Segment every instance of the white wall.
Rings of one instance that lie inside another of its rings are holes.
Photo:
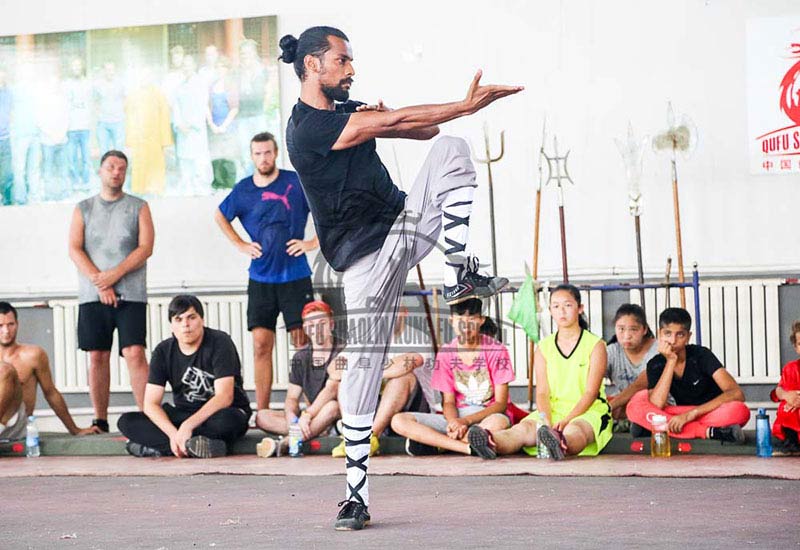
[[[635,255],[622,164],[612,138],[624,136],[629,119],[639,133],[655,134],[666,127],[666,102],[671,99],[677,111],[689,114],[699,129],[700,143],[692,157],[679,163],[686,269],[696,260],[704,273],[759,271],[795,273],[799,270],[797,228],[798,176],[750,176],[747,169],[745,27],[749,17],[800,15],[800,3],[789,0],[683,0],[606,2],[583,0],[555,2],[495,1],[402,2],[391,12],[372,2],[329,3],[304,1],[301,8],[278,2],[231,0],[223,5],[188,1],[161,2],[4,0],[0,22],[0,35],[164,23],[278,14],[280,32],[296,34],[316,23],[342,27],[353,43],[357,75],[352,97],[370,101],[381,98],[391,106],[462,98],[474,70],[483,67],[486,81],[523,84],[527,90],[470,118],[450,122],[443,131],[468,138],[480,148],[482,123],[489,122],[493,136],[506,129],[506,156],[495,168],[499,270],[514,275],[522,274],[524,261],[530,262],[537,158],[543,115],[570,153],[570,171],[577,185],[567,191],[567,237],[572,275],[606,277],[634,273]],[[244,286],[246,263],[226,242],[210,219],[217,199],[162,199],[152,203],[157,232],[156,251],[148,266],[152,288]],[[0,208],[0,296],[74,291],[77,282],[66,252],[66,233],[72,204]],[[646,272],[662,277],[666,255],[675,255],[668,160],[648,151],[644,159],[643,249]],[[555,190],[544,190],[540,265],[544,276],[561,274]],[[481,189],[470,229],[476,253],[486,262],[490,257],[486,171],[479,165]],[[396,148],[407,187],[426,152],[426,144],[398,142]],[[300,89],[290,66],[282,66],[282,100],[284,123]],[[439,255],[422,264],[429,279],[438,279]],[[390,143],[380,143],[385,164],[396,173]]]

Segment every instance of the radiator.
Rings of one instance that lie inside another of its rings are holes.
[[[703,281],[700,288],[701,324],[704,345],[711,348],[739,383],[776,383],[780,375],[780,361],[778,291],[782,279]],[[88,354],[77,349],[77,302],[73,300],[54,300],[49,302],[53,312],[54,338],[54,356],[51,361],[57,386],[63,392],[88,392],[87,376]],[[247,330],[246,313],[247,296],[243,294],[198,295],[204,306],[206,326],[222,330],[230,334],[240,354],[245,388],[254,389],[252,337]],[[507,324],[503,334],[517,374],[513,385],[527,385],[528,344],[524,330],[513,324]],[[167,315],[167,307],[171,297],[151,297],[148,306],[147,348],[149,352],[157,343],[171,335]],[[273,389],[287,389],[291,349],[287,332],[281,328],[279,322],[273,359]],[[680,305],[679,289],[670,289],[668,302],[666,289],[648,289],[645,295],[646,310],[651,327],[657,328],[657,315],[668,305]],[[603,312],[601,291],[582,291],[582,300],[591,331],[602,335],[604,314],[610,317],[615,312]],[[126,364],[119,356],[115,337],[111,360],[111,390],[117,392],[130,391]],[[503,320],[510,309],[513,295],[504,293],[499,300]],[[693,288],[686,288],[687,309],[693,317]],[[630,298],[631,303],[639,303],[639,290],[631,290]],[[440,304],[439,315],[446,320],[447,308]],[[489,306],[494,308],[494,300],[486,300]]]

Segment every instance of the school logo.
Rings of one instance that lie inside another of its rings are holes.
[[[756,174],[774,174],[800,172],[800,33],[800,18],[765,18],[750,21],[748,25],[748,51],[747,60],[748,76],[747,89],[750,147],[750,172]]]
[[[781,82],[780,89],[780,108],[796,125],[800,125],[800,86],[798,82],[798,77],[800,77],[800,61],[796,61],[784,76]],[[800,44],[794,42],[791,46],[792,57],[800,58]]]

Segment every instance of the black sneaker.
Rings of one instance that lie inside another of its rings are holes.
[[[495,459],[497,455],[496,451],[491,447],[489,434],[488,431],[477,425],[472,425],[468,430],[467,436],[472,456],[478,456],[483,459]]]
[[[132,441],[128,441],[126,445],[126,451],[131,455],[137,457],[161,457],[166,455],[158,450],[154,448],[143,445]]]
[[[745,444],[745,437],[742,428],[738,425],[730,425],[732,426],[720,427],[713,427],[709,429],[709,439],[719,440],[724,443],[726,442],[738,444]]]
[[[565,453],[562,446],[563,436],[558,432],[549,426],[543,425],[537,429],[537,445],[544,445],[548,450],[552,459],[557,460],[561,460],[565,458]]]
[[[635,423],[631,423],[630,428],[630,433],[633,438],[649,437],[651,436],[651,432],[645,428]]]
[[[341,508],[334,523],[334,529],[342,531],[361,530],[370,523],[370,516],[367,507],[356,501],[343,501],[338,504]]]
[[[191,437],[186,443],[186,451],[189,456],[195,458],[215,458],[227,456],[227,446],[223,440],[215,439],[200,435]]]
[[[438,455],[439,453],[438,448],[415,441],[409,438],[406,438],[405,445],[405,451],[410,456],[429,456]]]
[[[784,439],[781,445],[781,450],[786,453],[795,453],[800,452],[800,442],[796,431],[786,427],[781,427],[784,435]]]
[[[472,298],[486,298],[495,295],[504,287],[509,283],[508,279],[503,277],[491,277],[482,275],[477,272],[479,264],[478,259],[473,257],[467,260],[465,268],[459,277],[458,283],[454,286],[443,286],[443,295],[445,300],[448,305],[456,304]]]
[[[106,433],[110,432],[109,431],[109,425],[107,420],[105,419],[99,419],[95,418],[92,422],[92,426],[95,426],[99,428],[101,432]]]

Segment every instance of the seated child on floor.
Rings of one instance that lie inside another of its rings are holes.
[[[691,317],[684,308],[666,308],[659,317],[659,354],[650,360],[647,365],[648,390],[642,390],[633,396],[627,406],[627,416],[630,421],[646,429],[650,429],[652,416],[658,414],[666,416],[671,437],[682,439],[702,438],[719,440],[725,442],[744,443],[744,437],[741,427],[747,423],[751,413],[744,402],[744,394],[738,384],[709,349],[701,346],[688,344],[691,337]],[[677,405],[668,406],[668,398],[671,394]]]
[[[561,460],[567,455],[596,456],[612,438],[612,416],[602,383],[606,370],[606,347],[601,338],[588,330],[588,324],[583,315],[580,292],[574,285],[563,284],[555,288],[550,297],[550,313],[558,328],[557,332],[541,341],[535,352],[534,360],[537,410],[512,428],[500,431],[492,431],[483,426],[472,426],[469,431],[468,440],[474,452],[484,458],[495,458],[497,454],[511,454],[523,450],[529,454],[537,454],[536,444],[546,445],[552,459]],[[544,414],[548,424],[537,427],[540,414]]]
[[[392,418],[391,427],[397,433],[406,437],[406,450],[409,455],[415,456],[438,453],[440,449],[466,454],[472,454],[466,437],[468,428],[473,425],[480,425],[493,430],[503,429],[511,424],[506,410],[510,406],[508,384],[515,376],[507,349],[503,344],[493,338],[498,329],[492,320],[482,315],[482,301],[473,298],[451,306],[450,322],[457,336],[449,343],[443,346],[437,354],[432,379],[432,387],[442,393],[443,414],[409,412],[397,414]]]
[[[635,393],[647,388],[647,379],[645,369],[648,361],[658,353],[658,343],[648,325],[645,312],[640,305],[633,304],[624,304],[618,308],[614,318],[615,334],[609,342],[607,349],[608,362],[606,376],[612,384],[606,388],[607,396],[615,423],[619,422],[624,429],[618,429],[615,425],[615,431],[628,431],[625,409],[628,402]]]
[[[771,393],[772,400],[779,403],[776,418],[772,428],[774,436],[783,441],[783,452],[799,452],[798,432],[800,432],[800,358],[787,363],[782,369],[781,378],[777,386]],[[790,339],[796,353],[800,356],[800,321],[795,321],[792,325]]]

